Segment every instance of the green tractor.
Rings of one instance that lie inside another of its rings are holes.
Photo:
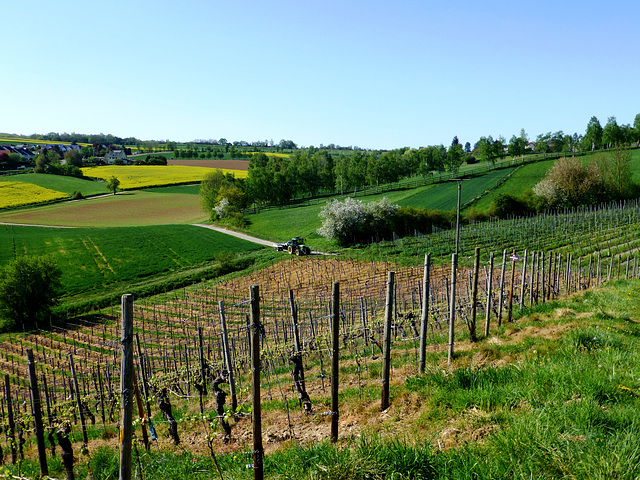
[[[304,239],[300,237],[295,237],[285,243],[275,244],[275,249],[278,251],[282,251],[286,250],[290,254],[294,254],[299,256],[304,255],[311,255],[311,250],[308,246],[304,244]]]

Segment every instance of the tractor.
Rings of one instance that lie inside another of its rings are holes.
[[[274,246],[277,251],[282,251],[286,250],[289,254],[302,255],[307,255],[311,254],[311,249],[304,244],[304,239],[300,237],[295,237],[285,243],[275,244]]]

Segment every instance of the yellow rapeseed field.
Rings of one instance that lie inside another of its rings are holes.
[[[12,207],[16,206],[49,201],[68,197],[67,194],[42,187],[32,184],[20,182],[0,182],[0,208]]]
[[[171,165],[135,165],[131,166],[115,165],[110,166],[88,167],[81,169],[84,176],[108,180],[114,176],[120,181],[120,189],[129,189],[176,184],[180,183],[199,182],[205,178],[206,174],[211,172],[212,168]],[[248,176],[246,171],[237,170],[221,169],[224,173],[230,173],[239,178]]]

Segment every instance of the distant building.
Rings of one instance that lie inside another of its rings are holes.
[[[119,160],[123,161],[126,165],[131,163],[127,158],[126,153],[122,150],[110,150],[104,157],[104,162],[109,165],[115,164]]]

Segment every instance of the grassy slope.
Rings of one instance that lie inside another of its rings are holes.
[[[117,284],[124,285],[167,272],[185,270],[213,261],[220,252],[229,251],[239,254],[258,249],[257,245],[203,228],[186,225],[162,225],[143,227],[125,227],[105,229],[86,228],[70,229],[58,229],[35,227],[0,226],[0,264],[5,264],[18,255],[50,255],[56,260],[63,273],[64,294],[71,295],[91,290],[112,289]]]
[[[0,182],[5,181],[16,181],[35,184],[39,186],[71,195],[76,191],[80,191],[85,196],[108,193],[104,182],[100,182],[72,177],[56,175],[31,173],[15,175],[10,176],[0,177]]]
[[[289,208],[266,210],[247,217],[250,223],[246,231],[256,236],[275,241],[280,241],[288,239],[294,236],[302,236],[306,238],[311,247],[319,249],[329,247],[329,243],[315,232],[321,225],[319,214],[325,203],[321,203]],[[404,206],[423,207],[429,209],[436,209],[449,210],[455,208],[457,201],[457,182],[446,182],[438,184],[374,194],[356,198],[366,202],[376,201],[386,196],[391,202]],[[461,203],[464,203],[492,188],[515,169],[505,168],[463,182]]]

